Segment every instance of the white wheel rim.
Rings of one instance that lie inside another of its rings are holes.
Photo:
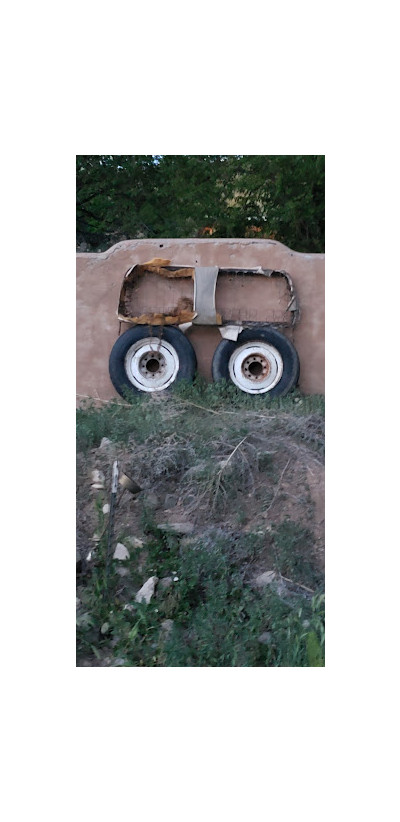
[[[165,390],[176,378],[179,368],[179,359],[176,351],[171,344],[162,339],[150,338],[144,338],[133,344],[128,350],[125,356],[124,364],[127,377],[134,387],[142,391],[152,392]]]
[[[237,348],[230,357],[229,364],[229,372],[232,382],[243,391],[252,394],[267,393],[280,381],[283,371],[283,360],[278,350],[271,345],[260,340],[245,343]]]

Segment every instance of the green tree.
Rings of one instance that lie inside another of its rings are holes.
[[[209,234],[216,237],[267,237],[274,238],[298,251],[320,252],[324,250],[324,155],[78,155],[77,160],[77,243],[85,242],[89,249],[103,249],[123,238],[150,237],[200,237]]]

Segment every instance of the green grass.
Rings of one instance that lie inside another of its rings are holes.
[[[180,432],[193,431],[193,420],[199,427],[199,433],[205,435],[205,448],[212,412],[222,415],[221,427],[226,427],[228,419],[231,425],[233,412],[238,411],[272,414],[278,412],[304,417],[314,414],[324,417],[324,397],[319,395],[302,396],[298,390],[283,398],[269,398],[268,394],[257,396],[246,394],[234,386],[223,381],[216,383],[207,383],[202,377],[197,377],[193,383],[181,382],[176,384],[171,392],[160,402],[151,395],[133,395],[129,404],[124,404],[122,399],[99,406],[95,402],[89,401],[84,402],[77,411],[77,447],[82,451],[99,445],[103,437],[112,438],[114,442],[126,443],[133,436],[138,443],[144,443],[150,435],[174,432],[176,427],[174,417],[163,414],[165,401],[172,414],[174,407],[187,409],[186,417],[180,418]],[[244,422],[242,428],[238,427],[238,433],[247,430]]]
[[[311,562],[307,548],[312,542],[312,534],[308,529],[300,527],[296,522],[287,519],[273,529],[273,538],[276,561],[276,567],[282,576],[288,577],[294,581],[312,588],[319,587],[322,581],[321,576]]]
[[[117,562],[107,562],[107,532],[101,539],[86,574],[77,582],[81,604],[77,613],[77,641],[78,665],[85,659],[112,666],[117,659],[123,666],[321,667],[324,663],[324,605],[322,576],[310,559],[310,531],[289,519],[272,526],[268,539],[272,540],[271,568],[294,582],[281,597],[275,585],[259,591],[249,583],[265,549],[265,534],[241,532],[240,528],[248,521],[246,507],[240,502],[249,494],[264,494],[259,503],[261,509],[271,503],[282,468],[277,469],[276,454],[282,457],[287,437],[318,454],[323,452],[324,397],[301,395],[298,391],[277,400],[247,395],[230,385],[210,384],[198,378],[193,384],[179,383],[171,393],[161,398],[138,394],[129,405],[119,401],[104,404],[86,403],[77,410],[77,447],[81,455],[99,446],[103,436],[124,447],[124,468],[133,475],[143,462],[146,476],[195,491],[195,499],[208,487],[212,506],[217,484],[222,504],[225,481],[229,505],[239,498],[232,528],[224,527],[223,504],[218,510],[220,523],[190,542],[158,528],[150,513],[144,509],[142,527],[145,537],[141,568],[135,550],[128,561],[119,564],[130,572],[122,578],[117,572]],[[162,592],[160,585],[149,605],[133,601],[139,588],[151,576],[178,578]],[[226,460],[243,438],[247,440],[236,454],[235,470],[230,474],[227,468],[219,478],[220,460]],[[100,502],[97,506],[98,532],[105,530]],[[167,639],[162,624],[165,619],[173,620],[173,629]],[[253,493],[251,481],[262,473],[262,482]],[[192,481],[187,473],[193,466],[199,469]],[[260,635],[267,633],[268,642],[259,642]]]
[[[145,524],[147,557],[146,566],[139,575],[134,558],[125,563],[131,573],[121,581],[116,571],[114,561],[108,575],[105,569],[105,537],[101,544],[83,594],[83,604],[78,614],[78,659],[93,655],[98,659],[123,660],[123,666],[212,667],[250,666],[285,667],[323,666],[324,642],[323,600],[322,591],[313,597],[293,593],[283,600],[272,586],[261,591],[251,586],[244,570],[262,551],[262,541],[256,533],[233,537],[217,528],[188,545],[174,534],[163,533],[148,519]],[[156,573],[158,577],[171,576],[176,580],[163,592],[159,587],[150,604],[134,603],[134,594],[146,578]],[[166,619],[173,619],[172,633],[166,641],[161,624]],[[258,640],[264,632],[271,634],[267,645]]]

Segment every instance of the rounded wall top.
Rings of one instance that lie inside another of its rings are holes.
[[[256,246],[260,248],[275,247],[282,250],[305,259],[310,258],[325,259],[325,253],[316,253],[300,252],[293,250],[289,247],[275,240],[268,239],[248,238],[148,238],[146,239],[140,239],[124,240],[115,244],[108,249],[102,252],[77,252],[77,257],[94,257],[100,259],[107,259],[119,251],[124,251],[141,248],[158,246],[159,249],[166,249],[172,246],[180,245],[197,247],[202,246],[237,246],[241,247]],[[166,254],[165,250],[161,253]]]

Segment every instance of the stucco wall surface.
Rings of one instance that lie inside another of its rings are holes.
[[[128,268],[137,263],[143,263],[157,257],[169,259],[172,265],[189,265],[250,268],[258,266],[287,271],[292,278],[297,294],[301,312],[300,321],[293,329],[281,329],[293,342],[300,357],[300,391],[311,394],[324,394],[324,318],[325,312],[324,275],[325,255],[298,253],[275,241],[251,239],[155,239],[122,241],[103,253],[77,253],[77,401],[86,396],[106,400],[118,396],[109,378],[108,371],[109,354],[119,332],[119,322],[116,315],[120,291],[124,275]],[[217,328],[194,326],[186,333],[196,352],[199,373],[211,380],[211,361],[215,349],[222,338]],[[122,324],[121,333],[129,326]]]

